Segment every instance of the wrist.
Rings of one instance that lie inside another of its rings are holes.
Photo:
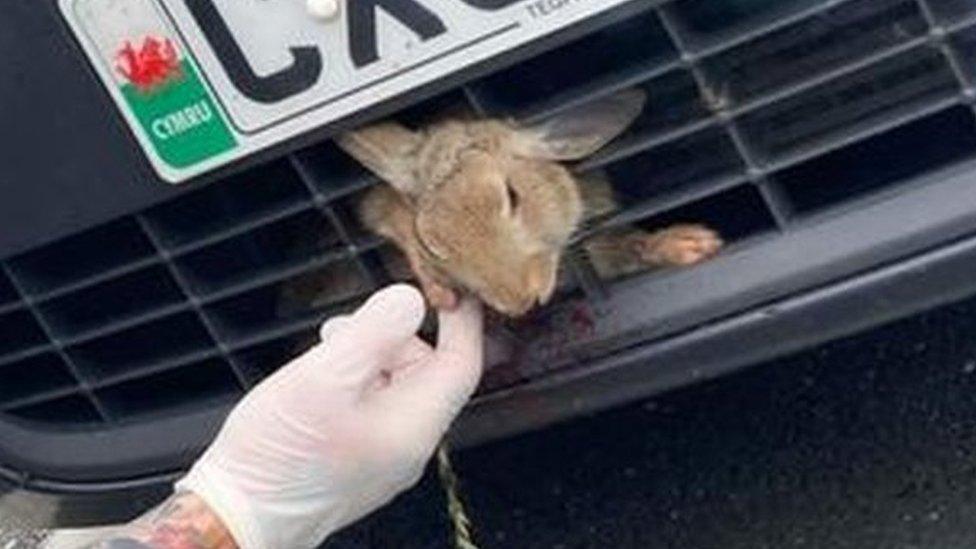
[[[181,492],[171,497],[169,511],[165,511],[165,507],[160,510],[147,533],[148,537],[147,542],[154,547],[198,547],[202,549],[237,549],[238,546],[230,532],[220,517],[216,515],[206,502],[194,493]]]
[[[203,463],[197,463],[186,476],[177,483],[175,487],[178,492],[191,494],[206,505],[208,509],[221,523],[234,543],[234,548],[245,549],[255,549],[264,546],[265,540],[261,539],[260,532],[253,519],[249,518],[252,513],[250,508],[253,501],[237,492],[216,468]]]
[[[128,548],[151,549],[238,549],[237,545],[231,534],[222,521],[203,500],[194,494],[185,492],[179,492],[168,499],[162,504],[121,529],[110,538],[86,546],[87,549],[105,549]]]
[[[288,549],[300,547],[315,547],[340,528],[340,519],[342,507],[325,493],[307,498],[289,494],[288,488],[280,487],[269,491],[243,488],[219,464],[203,459],[195,465],[187,475],[176,484],[177,490],[193,494],[201,500],[222,523],[236,544],[234,549]]]

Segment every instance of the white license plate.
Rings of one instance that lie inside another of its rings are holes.
[[[341,8],[333,17],[315,19],[308,13],[305,0],[60,0],[63,13],[157,172],[168,182],[181,182],[474,64],[586,18],[632,0],[338,0]]]

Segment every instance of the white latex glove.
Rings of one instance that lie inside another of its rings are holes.
[[[440,332],[436,350],[415,336],[426,311],[422,295],[411,286],[395,285],[375,294],[353,315],[330,320],[323,326],[321,343],[261,383],[233,410],[215,441],[176,488],[198,494],[224,522],[242,549],[312,548],[323,541],[325,537],[377,509],[419,480],[427,463],[450,424],[474,391],[482,372],[482,316],[480,306],[469,300],[454,311],[440,313]]]

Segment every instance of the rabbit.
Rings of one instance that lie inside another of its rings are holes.
[[[629,90],[565,111],[538,125],[521,126],[509,120],[452,118],[416,131],[394,122],[383,122],[342,134],[335,140],[339,147],[388,184],[372,187],[358,206],[363,226],[395,243],[433,308],[454,308],[460,291],[472,292],[491,308],[508,317],[520,317],[538,305],[547,303],[555,292],[562,256],[574,233],[586,219],[608,215],[619,208],[609,182],[603,177],[578,178],[563,163],[593,155],[628,128],[642,112],[646,99],[643,91]],[[704,225],[681,224],[651,233],[630,227],[605,232],[582,242],[599,276],[611,278],[651,267],[694,265],[714,256],[723,245],[720,235]]]

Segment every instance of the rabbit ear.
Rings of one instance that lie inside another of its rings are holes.
[[[646,102],[646,93],[635,88],[564,111],[537,125],[519,131],[519,153],[529,157],[560,161],[578,160],[594,153],[610,142],[632,124],[642,111]]]
[[[345,133],[336,139],[337,145],[376,175],[390,184],[399,191],[406,194],[413,194],[417,191],[416,166],[416,154],[422,142],[421,136],[396,123],[386,122]]]

